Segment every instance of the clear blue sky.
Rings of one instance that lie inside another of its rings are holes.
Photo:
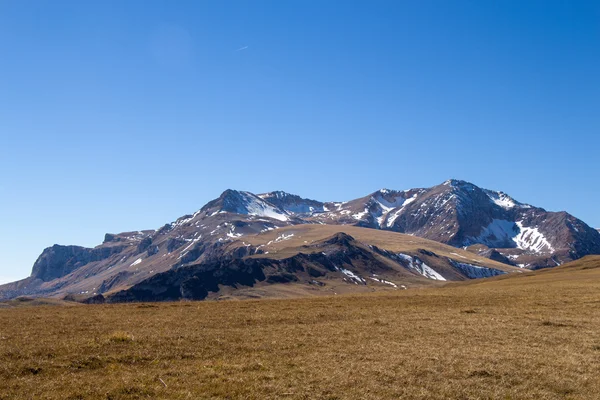
[[[600,228],[599,189],[600,109],[600,3],[596,1],[239,1],[62,1],[0,0],[0,282],[27,276],[40,251],[54,243],[93,246],[102,242],[104,233],[155,228],[197,209],[229,187],[257,192],[279,189],[322,200],[354,199],[382,187],[401,189],[435,185],[451,177],[468,180],[483,187],[505,191],[517,199],[552,210],[565,210]]]

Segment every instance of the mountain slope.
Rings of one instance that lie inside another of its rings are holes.
[[[400,192],[383,189],[363,198],[340,204],[336,210],[312,215],[311,220],[331,224],[350,224],[405,233],[430,239],[458,247],[481,245],[476,249],[482,254],[491,254],[490,249],[497,249],[496,254],[510,264],[522,267],[535,268],[555,266],[587,255],[600,253],[600,236],[597,231],[566,212],[548,212],[541,208],[521,203],[502,192],[497,192],[480,188],[470,183],[457,180],[450,180],[428,189],[415,189]]]
[[[210,262],[194,263],[155,275],[125,290],[107,295],[110,302],[191,299],[197,300],[209,297],[210,291],[220,297],[222,287],[243,287],[293,283],[305,286],[305,290],[317,290],[336,293],[340,292],[389,289],[394,290],[434,285],[451,280],[461,280],[494,276],[512,272],[524,272],[519,269],[483,258],[464,251],[430,241],[400,234],[350,226],[344,227],[324,225],[298,225],[284,228],[234,241],[226,245],[226,254],[234,253],[240,249],[252,249],[249,257],[230,259],[224,258]]]
[[[321,202],[278,191],[256,195],[249,192],[228,190],[193,214],[184,216],[158,229],[106,235],[103,243],[93,249],[76,246],[55,245],[44,250],[34,265],[31,276],[24,280],[0,286],[0,297],[9,298],[22,295],[57,296],[68,293],[89,296],[99,293],[113,293],[143,282],[157,274],[190,266],[210,265],[216,270],[252,267],[285,270],[288,262],[304,264],[315,262],[327,269],[324,260],[304,260],[297,253],[314,253],[301,246],[318,246],[326,237],[313,232],[327,232],[327,237],[332,237],[341,232],[348,234],[355,243],[346,250],[388,265],[415,272],[430,285],[438,275],[450,280],[489,275],[474,267],[490,267],[501,270],[506,265],[532,269],[553,266],[590,254],[600,254],[600,233],[565,212],[551,212],[516,201],[504,193],[487,190],[463,181],[451,180],[435,187],[398,191],[383,189],[361,198],[346,202]],[[408,238],[421,246],[412,253],[397,250],[397,245],[388,241],[407,242]],[[327,276],[347,280],[352,278],[335,269],[327,272]],[[279,256],[284,250],[272,247],[282,242],[288,250],[284,252],[292,261],[282,262]],[[428,260],[420,250],[443,255],[444,260]],[[420,242],[420,237],[456,247],[440,250],[433,241]],[[306,243],[294,243],[300,231],[309,236]],[[299,281],[304,282],[307,277],[298,275]],[[411,235],[398,238],[398,232]]]
[[[219,284],[232,287],[291,282],[311,286],[316,289],[336,292],[361,291],[367,287],[379,290],[434,285],[440,282],[490,276],[520,270],[458,249],[428,240],[396,233],[358,227],[312,224],[308,225],[293,225],[239,238],[218,239],[208,242],[183,240],[180,246],[172,245],[174,231],[176,239],[180,234],[177,229],[158,231],[151,235],[109,235],[106,242],[94,249],[85,249],[90,253],[101,252],[110,256],[102,260],[93,260],[62,276],[46,281],[35,275],[25,280],[2,287],[3,298],[25,295],[61,296],[72,294],[90,297],[100,294],[110,294],[133,287],[135,291],[113,297],[112,301],[189,298],[198,299],[220,291]],[[57,254],[61,255],[60,246],[53,246],[40,258],[46,260]],[[69,265],[91,259],[87,255],[78,259],[69,259]],[[337,289],[340,285],[353,287]],[[144,294],[138,291],[145,286]],[[113,249],[121,249],[116,254]]]

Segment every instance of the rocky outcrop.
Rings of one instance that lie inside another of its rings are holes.
[[[440,185],[425,189],[412,189],[408,191],[396,191],[383,189],[363,198],[344,203],[326,203],[327,212],[315,214],[309,219],[328,224],[349,224],[410,234],[458,247],[463,247],[478,244],[488,247],[491,259],[532,269],[560,264],[591,254],[600,254],[600,233],[566,212],[549,212],[541,208],[521,203],[504,193],[483,189],[465,181],[449,180]]]
[[[367,266],[372,269],[388,268],[349,235],[341,233],[315,245],[320,250],[314,252],[314,246],[306,246],[307,251],[313,250],[309,253],[300,253],[286,259],[256,258],[242,258],[224,257],[220,260],[177,267],[169,271],[155,275],[126,290],[114,294],[108,297],[108,302],[153,301],[163,301],[184,299],[199,300],[206,298],[210,292],[219,292],[219,285],[235,287],[240,286],[253,286],[256,282],[279,283],[295,282],[303,279],[307,281],[314,277],[323,276],[329,273],[339,271],[341,267],[350,268],[363,268]]]
[[[475,279],[491,277],[500,275],[505,274],[505,272],[490,268],[481,267],[466,263],[457,262],[453,260],[449,260],[452,265],[458,270],[465,275],[471,279]]]
[[[99,293],[105,293],[118,286],[127,282],[129,278],[134,274],[129,271],[121,271],[112,276],[108,279],[103,281],[101,285],[97,288]]]
[[[302,198],[299,196],[280,191],[276,191],[258,195],[260,198],[293,215],[308,215],[320,212],[324,212],[326,209],[324,203],[314,200]]]
[[[236,260],[222,263],[218,262],[184,267],[158,274],[128,289],[114,294],[108,297],[107,302],[159,301],[164,301],[184,299],[195,300],[201,300],[207,297],[209,291],[215,292],[219,290],[219,285],[231,286],[240,285],[253,286],[255,282],[264,280],[265,276],[262,269],[264,261],[260,260],[248,259],[250,260]]]
[[[99,294],[87,298],[82,301],[83,303],[88,304],[104,304],[106,301],[105,297],[101,294]]]
[[[198,300],[204,299],[211,293],[219,292],[223,286],[235,288],[242,287],[250,287],[260,282],[271,284],[292,283],[296,282],[323,286],[328,279],[337,279],[352,285],[366,285],[373,281],[399,287],[381,276],[410,277],[414,281],[427,280],[434,276],[439,280],[446,280],[435,270],[441,267],[449,279],[465,279],[494,276],[505,272],[499,270],[455,262],[449,259],[445,259],[430,251],[423,249],[417,251],[415,256],[396,254],[357,242],[353,237],[345,233],[338,233],[328,238],[299,248],[300,252],[287,258],[249,257],[242,258],[224,257],[219,260],[178,266],[169,271],[157,274],[125,290],[107,296],[107,302]],[[320,278],[325,280],[314,280]]]
[[[152,244],[152,238],[149,236],[144,238],[138,243],[137,249],[138,253],[141,253],[147,250]]]
[[[0,297],[65,294],[70,290],[79,294],[106,293],[143,282],[157,273],[195,265],[220,263],[224,267],[233,260],[255,257],[264,253],[267,243],[250,245],[243,240],[258,234],[297,224],[352,225],[419,236],[457,247],[467,247],[475,253],[503,263],[529,269],[552,267],[589,254],[600,254],[600,233],[566,212],[552,212],[519,202],[504,193],[483,189],[464,181],[450,180],[437,186],[400,191],[381,189],[364,197],[346,202],[320,202],[279,191],[255,195],[244,191],[228,190],[193,214],[188,214],[156,230],[136,231],[105,235],[103,243],[95,248],[56,245],[44,250],[33,266],[31,277],[21,281],[0,286]],[[332,243],[313,243],[293,261],[302,265],[308,278],[325,277],[338,267],[364,264],[384,268],[387,262],[381,259],[393,257],[384,251],[378,252],[356,243],[350,238],[340,235],[329,239]],[[291,277],[284,271],[266,271],[268,282],[290,281]],[[435,265],[439,260],[419,255],[418,260],[406,261],[406,267],[421,268],[422,263]],[[442,275],[449,280],[464,278],[466,274],[449,265]],[[182,287],[187,296],[200,296],[192,289],[198,286],[192,281]],[[320,248],[327,256],[311,255]]]
[[[92,249],[78,246],[67,246],[55,245],[44,250],[34,264],[32,271],[31,277],[44,281],[48,281],[62,277],[83,266],[93,261],[97,261],[105,259],[123,250],[122,246],[102,247]]]

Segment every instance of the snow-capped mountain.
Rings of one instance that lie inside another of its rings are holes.
[[[232,190],[228,189],[220,197],[206,204],[200,211],[210,216],[214,216],[218,213],[229,213],[247,215],[269,218],[281,221],[289,221],[290,215],[287,211],[260,197],[249,192]]]
[[[86,294],[106,292],[116,288],[141,282],[156,274],[190,265],[199,265],[268,254],[267,243],[254,243],[255,236],[301,224],[346,225],[406,234],[469,250],[471,254],[513,266],[531,269],[554,266],[591,254],[600,254],[600,233],[566,212],[549,212],[541,208],[519,202],[505,193],[482,189],[470,183],[458,180],[449,180],[437,186],[399,191],[382,189],[358,199],[341,202],[322,202],[279,191],[255,195],[247,191],[227,190],[193,214],[186,215],[158,229],[117,234],[106,234],[104,242],[93,249],[76,246],[55,245],[43,251],[33,267],[31,277],[18,282],[0,286],[0,297],[28,294],[45,295],[68,291]],[[455,272],[466,262],[452,256],[451,265]],[[417,261],[411,264],[414,270],[424,270]],[[463,276],[469,268],[471,275],[479,270],[464,266]],[[272,242],[286,241],[286,237],[277,236]]]
[[[290,215],[297,216],[304,216],[327,211],[325,204],[315,200],[304,199],[299,196],[280,191],[276,191],[257,195],[260,198],[284,211]]]
[[[449,180],[440,185],[425,189],[414,189],[403,191],[395,191],[383,189],[363,198],[343,203],[335,203],[336,207],[331,211],[313,214],[308,220],[331,224],[349,224],[410,234],[459,247],[475,246],[471,249],[495,257],[513,265],[531,268],[554,266],[591,254],[600,253],[600,235],[582,221],[565,212],[549,212],[541,208],[519,202],[505,193],[482,189],[468,182],[457,180]]]

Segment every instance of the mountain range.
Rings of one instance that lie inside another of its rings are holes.
[[[260,194],[228,189],[193,214],[184,216],[155,230],[145,230],[106,235],[103,243],[93,248],[57,245],[45,249],[33,265],[31,276],[23,280],[0,286],[0,299],[20,296],[73,297],[86,301],[137,301],[299,295],[374,290],[400,290],[404,288],[437,285],[445,281],[470,279],[556,266],[592,254],[600,254],[600,232],[565,212],[549,212],[541,208],[519,202],[505,193],[483,189],[465,181],[449,180],[437,186],[399,191],[383,189],[354,200],[341,202],[322,202],[279,191]]]

